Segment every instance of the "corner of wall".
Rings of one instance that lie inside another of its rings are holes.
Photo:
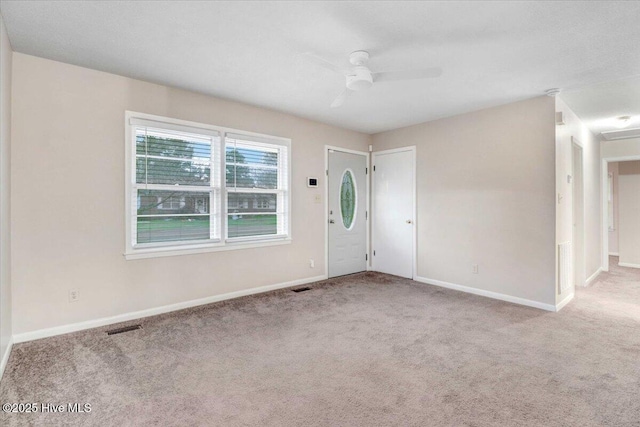
[[[590,277],[602,267],[602,235],[601,231],[602,217],[601,188],[601,145],[600,141],[564,101],[560,96],[556,96],[555,101],[556,112],[563,113],[563,124],[555,124],[556,161],[556,300],[558,304],[567,300],[568,294],[574,292],[574,287],[558,293],[558,245],[564,242],[570,242],[574,247],[576,243],[573,234],[573,202],[572,185],[567,178],[574,175],[572,163],[573,148],[574,143],[582,148],[583,203],[584,218],[583,235],[584,260],[582,260],[583,270],[577,280],[583,284]],[[571,271],[574,272],[572,258]]]
[[[12,309],[10,239],[11,234],[10,225],[11,149],[11,127],[12,57],[13,53],[2,17],[0,14],[0,379],[8,361],[12,345]]]

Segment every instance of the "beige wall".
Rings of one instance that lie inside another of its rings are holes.
[[[567,176],[573,174],[572,167],[572,146],[574,142],[582,147],[583,165],[583,182],[584,196],[583,200],[584,218],[583,224],[584,230],[584,251],[583,274],[578,280],[584,282],[599,270],[602,265],[601,251],[602,251],[601,177],[600,143],[596,138],[560,97],[556,97],[556,111],[563,113],[565,125],[556,126],[556,193],[560,195],[561,200],[557,205],[557,235],[556,244],[569,241],[574,242],[573,236],[572,203],[572,186],[567,180]],[[574,289],[569,289],[562,293],[557,293],[558,302],[563,300]]]
[[[640,161],[619,162],[619,224],[620,228],[619,235],[619,264],[640,268]]]
[[[608,237],[608,243],[609,241],[608,250],[609,254],[618,254],[619,248],[618,244],[619,226],[618,204],[619,198],[618,179],[619,181],[618,171],[619,162],[608,162],[608,172],[612,174],[613,184],[613,198],[612,202],[613,206],[614,228],[613,230],[609,230]],[[605,192],[605,198],[608,193],[608,188]]]
[[[12,334],[11,287],[11,267],[10,263],[11,257],[10,251],[11,247],[10,216],[10,171],[11,164],[10,160],[11,154],[10,148],[11,144],[11,85],[12,51],[1,15],[0,16],[0,360],[4,360]]]
[[[555,305],[555,202],[554,100],[546,96],[373,135],[374,151],[413,145],[417,146],[417,231],[418,235],[417,264],[418,276],[548,304]],[[472,264],[479,264],[479,274],[472,274]]]
[[[325,125],[277,112],[16,53],[13,64],[13,158],[12,181],[14,324],[15,334],[136,311],[225,293],[322,275],[325,270],[324,203],[314,203],[315,194],[324,195],[324,144],[366,151],[371,141],[370,136]],[[292,245],[130,261],[123,259],[125,221],[124,204],[124,110],[129,110],[292,138]],[[320,177],[319,189],[307,189],[305,179],[308,175]],[[80,301],[68,303],[68,290],[79,289]],[[309,269],[309,259],[315,259],[315,269]]]

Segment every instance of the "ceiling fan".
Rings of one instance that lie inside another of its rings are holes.
[[[442,73],[442,68],[436,67],[422,69],[399,71],[395,71],[373,72],[366,66],[370,56],[368,52],[360,50],[352,52],[349,56],[349,62],[353,65],[349,68],[342,68],[326,60],[309,53],[303,54],[305,58],[310,60],[318,65],[336,72],[345,76],[346,80],[346,87],[342,93],[332,102],[331,107],[334,108],[340,107],[352,92],[370,88],[375,83],[392,81],[422,79],[439,77]]]

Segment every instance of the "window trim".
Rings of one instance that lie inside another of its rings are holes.
[[[126,110],[125,115],[125,245],[124,256],[126,260],[195,254],[211,252],[246,249],[287,244],[292,242],[291,231],[292,226],[291,215],[291,206],[292,156],[291,139],[207,124],[136,112]],[[196,241],[147,243],[140,246],[133,246],[133,204],[132,194],[135,184],[135,147],[133,134],[136,124],[155,125],[161,128],[192,133],[196,130],[204,135],[214,136],[214,143],[219,145],[215,148],[218,158],[212,162],[219,161],[218,165],[212,164],[212,180],[215,184],[202,188],[212,192],[219,202],[219,212],[211,212],[212,217],[216,217],[216,226],[220,227],[219,237],[206,242]],[[239,137],[250,138],[257,142],[284,146],[287,152],[286,177],[286,190],[277,190],[287,193],[285,209],[287,217],[285,235],[251,236],[244,238],[225,239],[227,217],[227,192],[225,176],[226,164],[225,145],[227,136],[234,138]]]

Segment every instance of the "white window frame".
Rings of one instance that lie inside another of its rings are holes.
[[[291,233],[291,139],[200,123],[129,111],[125,111],[125,246],[124,257],[128,260],[243,249],[288,244],[292,242]],[[136,165],[135,126],[143,123],[162,129],[184,131],[214,136],[212,147],[211,186],[202,187],[202,191],[213,191],[209,208],[213,218],[212,227],[217,230],[211,233],[217,238],[204,242],[195,241],[187,242],[166,242],[135,244],[136,230],[137,196],[134,192],[137,187],[136,180]],[[251,140],[260,141],[270,144],[283,146],[286,150],[288,160],[285,166],[286,180],[280,184],[285,193],[283,209],[286,213],[286,226],[282,234],[275,236],[254,236],[231,239],[226,238],[227,228],[226,224],[227,220],[225,165],[226,158],[225,149],[227,135],[241,136]]]

